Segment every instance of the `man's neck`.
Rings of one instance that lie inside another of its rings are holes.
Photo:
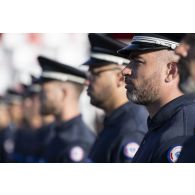
[[[171,92],[166,94],[166,95],[167,96],[163,97],[157,101],[150,105],[146,106],[147,109],[149,113],[151,119],[152,118],[153,118],[161,108],[165,105],[178,97],[182,96],[184,94],[179,90],[175,91],[177,92],[171,93]]]
[[[48,116],[44,116],[43,115],[42,120],[43,125],[47,125],[52,123],[55,119],[53,115],[46,115]]]
[[[108,116],[115,110],[129,101],[128,100],[127,98],[119,98],[121,99],[117,99],[114,101],[110,102],[106,105],[104,109],[107,116]]]
[[[64,105],[64,109],[63,110],[60,114],[55,116],[56,120],[56,121],[60,122],[64,121],[68,121],[74,118],[79,115],[80,115],[80,113],[79,106],[76,104],[66,104],[68,105]]]

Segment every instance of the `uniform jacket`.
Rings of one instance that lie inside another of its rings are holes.
[[[148,113],[144,107],[135,104],[130,102],[128,102],[117,109],[108,117],[105,118],[104,123],[104,127],[97,139],[90,153],[89,157],[89,161],[94,162],[100,163],[123,162],[130,162],[135,154],[147,130],[147,121]]]
[[[47,140],[47,145],[45,146],[45,150],[43,156],[45,162],[85,162],[86,159],[88,155],[90,149],[95,140],[95,136],[90,129],[86,126],[81,117],[81,115],[78,116],[68,121],[64,122],[57,126],[55,125],[51,126],[52,130],[51,132],[50,130],[49,140]]]
[[[149,131],[145,136],[140,147],[133,160],[133,162],[152,162],[156,163],[167,162],[176,162],[182,150],[183,145],[185,141],[194,135],[195,121],[194,117],[195,115],[195,95],[183,95],[173,100],[161,108],[160,110],[152,119],[148,118],[148,127]]]

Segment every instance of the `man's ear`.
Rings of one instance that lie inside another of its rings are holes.
[[[63,97],[66,97],[68,92],[67,87],[65,84],[62,84],[61,88]]]
[[[172,63],[168,63],[167,66],[166,76],[165,81],[168,82],[169,82],[175,79],[178,75],[178,64],[175,62],[170,62]]]

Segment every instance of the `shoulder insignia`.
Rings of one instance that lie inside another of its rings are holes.
[[[168,161],[172,163],[175,163],[178,159],[182,149],[182,146],[178,145],[179,146],[175,146],[169,149],[167,156],[168,157]]]
[[[79,146],[75,146],[71,148],[70,153],[70,159],[73,161],[78,162],[83,160],[84,156],[84,152],[83,148],[82,148]]]
[[[123,152],[126,157],[129,158],[133,158],[137,151],[139,147],[139,144],[135,142],[129,142],[129,143],[125,145]]]

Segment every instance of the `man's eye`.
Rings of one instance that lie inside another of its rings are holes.
[[[93,77],[97,77],[101,74],[99,72],[95,73],[97,72],[92,72],[91,75]]]
[[[142,64],[144,62],[138,59],[134,59],[134,63],[138,64]]]
[[[101,74],[97,72],[98,73],[93,73],[94,76],[99,76]]]
[[[143,62],[139,59],[135,58],[130,58],[130,62],[137,62],[141,63]]]

